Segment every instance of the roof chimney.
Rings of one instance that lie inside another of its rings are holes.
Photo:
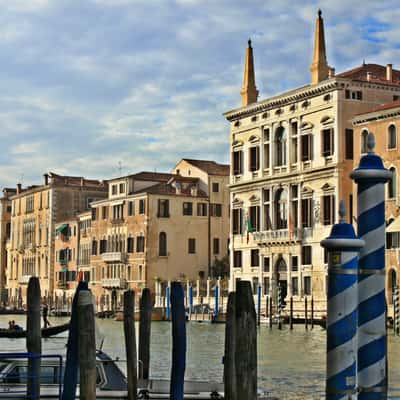
[[[371,81],[372,77],[372,73],[371,72],[367,72],[367,81]]]
[[[22,186],[21,183],[17,183],[17,194],[20,194],[22,190]]]
[[[386,80],[392,82],[393,78],[392,69],[392,64],[387,64],[386,67]]]
[[[335,75],[335,68],[331,67],[329,67],[328,74],[328,78],[333,78]]]
[[[46,172],[43,176],[44,180],[44,185],[47,186],[49,181],[49,176]]]

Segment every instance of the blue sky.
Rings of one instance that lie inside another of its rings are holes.
[[[394,1],[346,0],[327,1],[203,0],[0,0],[0,121],[3,150],[0,154],[0,186],[13,186],[20,181],[25,185],[41,183],[41,175],[46,171],[104,179],[141,170],[169,171],[181,157],[212,159],[227,163],[229,151],[229,126],[221,114],[240,105],[244,52],[248,37],[252,38],[255,56],[256,82],[262,98],[308,83],[312,55],[313,35],[316,12],[321,7],[325,21],[328,61],[338,72],[360,65],[365,58],[367,62],[390,63],[400,69],[400,6]]]

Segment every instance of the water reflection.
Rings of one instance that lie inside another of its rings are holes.
[[[318,327],[306,332],[303,326],[296,326],[292,332],[287,329],[279,331],[275,328],[271,330],[266,326],[261,326],[258,336],[258,365],[259,387],[279,399],[303,400],[320,399],[324,397],[325,363],[325,331]],[[186,379],[222,381],[223,368],[222,361],[224,345],[224,325],[192,322],[187,325],[188,341]],[[171,324],[162,322],[154,322],[152,326],[151,349],[151,376],[165,378],[170,378],[171,352]],[[124,360],[125,354],[122,323],[110,319],[98,320],[99,327],[105,335],[104,349],[110,356]],[[400,399],[400,337],[394,337],[391,332],[388,339],[389,349],[389,399]],[[24,350],[25,340],[11,340],[1,339],[1,347],[3,351],[10,351],[14,349]],[[54,352],[58,352],[66,340],[64,334],[60,334],[65,339],[59,338],[44,340],[43,347]],[[25,327],[25,316],[11,316],[18,323]],[[0,327],[7,326],[9,317],[0,315]],[[63,319],[50,319],[51,323],[58,324],[62,323]],[[125,369],[125,364],[120,362],[121,369]]]

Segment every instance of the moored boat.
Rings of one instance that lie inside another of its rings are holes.
[[[69,323],[68,323],[60,325],[52,326],[46,328],[42,328],[41,333],[42,338],[47,338],[58,334],[67,331],[69,328]],[[0,338],[25,338],[26,336],[26,330],[16,330],[4,329],[0,329]]]

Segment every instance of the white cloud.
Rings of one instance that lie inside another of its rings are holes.
[[[210,1],[186,0],[93,0],[89,2],[62,0],[0,0],[1,13],[0,52],[2,71],[0,78],[0,103],[1,137],[5,150],[0,156],[0,185],[14,185],[23,172],[26,185],[37,182],[44,171],[50,170],[105,179],[118,173],[118,161],[123,163],[124,173],[146,169],[159,170],[172,168],[181,156],[207,158],[223,162],[228,160],[229,126],[221,114],[240,105],[244,52],[249,36],[253,39],[257,84],[262,98],[308,83],[312,52],[313,33],[317,8],[322,7],[326,30],[328,62],[339,71],[359,65],[363,60],[400,65],[399,29],[398,22],[400,9],[394,0],[388,0],[383,4],[369,0],[338,1],[322,0],[318,5],[312,0],[294,6],[291,0],[277,2],[229,0]]]

